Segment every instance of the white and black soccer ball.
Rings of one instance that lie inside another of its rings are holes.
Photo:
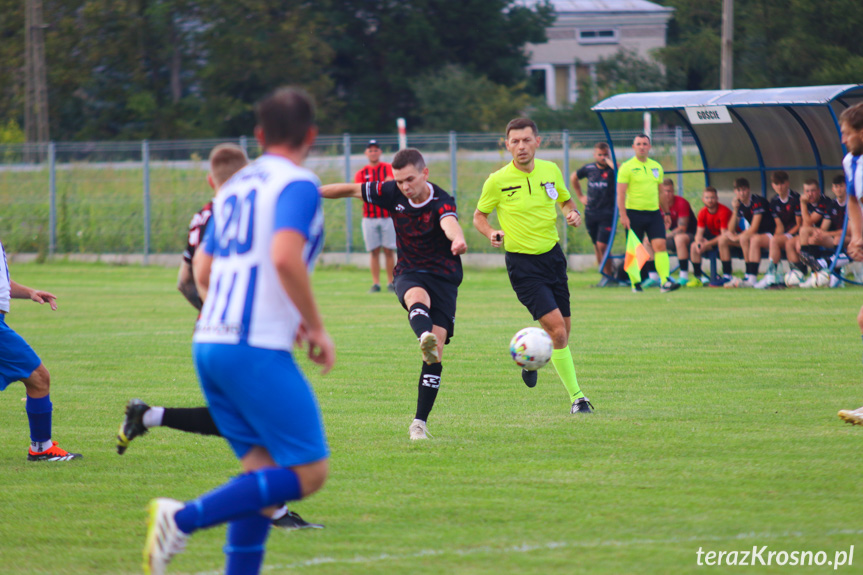
[[[800,270],[794,269],[785,274],[785,285],[789,287],[796,287],[800,285],[804,278],[804,274]]]
[[[821,270],[816,273],[816,278],[815,282],[817,287],[827,287],[830,283],[830,275],[826,270]]]
[[[510,342],[510,352],[512,357],[517,364],[528,371],[535,371],[546,365],[550,361],[553,350],[552,338],[542,329],[537,327],[528,327],[517,332]]]

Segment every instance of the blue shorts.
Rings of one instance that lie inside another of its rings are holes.
[[[311,463],[327,458],[329,453],[317,400],[310,386],[289,352],[256,348],[250,346],[208,343],[194,343],[193,358],[202,389],[217,427],[228,442],[238,458],[243,458],[255,445],[264,447],[279,466],[288,467]]]
[[[20,335],[6,325],[4,314],[0,314],[0,391],[4,390],[11,383],[28,377],[43,363],[33,350]]]

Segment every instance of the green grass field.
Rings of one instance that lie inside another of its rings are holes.
[[[321,492],[293,507],[309,519],[326,523],[324,531],[271,533],[264,572],[318,574],[693,573],[698,549],[734,551],[763,546],[775,551],[839,551],[858,546],[853,566],[840,571],[859,572],[863,563],[859,456],[863,430],[841,423],[835,411],[862,405],[860,336],[855,319],[862,299],[859,289],[778,291],[689,289],[663,295],[654,289],[636,296],[627,289],[590,289],[596,274],[572,274],[573,328],[571,343],[581,384],[597,409],[593,417],[571,417],[566,395],[551,366],[540,372],[538,387],[526,389],[508,355],[508,338],[532,321],[513,295],[504,272],[467,270],[460,297],[456,336],[445,352],[442,388],[428,426],[435,439],[411,444],[407,430],[413,414],[420,356],[403,311],[390,294],[366,295],[367,271],[319,269],[313,281],[338,354],[337,367],[326,377],[303,361],[320,399],[332,451],[330,480]],[[189,499],[224,482],[239,469],[224,441],[159,428],[133,443],[123,457],[116,455],[113,439],[127,400],[137,396],[157,405],[192,406],[202,403],[189,355],[194,312],[174,288],[174,269],[58,264],[12,266],[13,280],[58,294],[59,311],[17,300],[6,321],[32,344],[52,373],[55,437],[62,447],[86,454],[84,460],[65,464],[26,463],[27,433],[23,386],[13,383],[0,398],[0,571],[4,574],[123,574],[139,572],[147,501],[155,495]],[[197,533],[169,570],[176,574],[218,573],[223,563],[224,528]],[[787,573],[795,567],[715,567],[714,572]],[[833,570],[812,566],[805,573]]]

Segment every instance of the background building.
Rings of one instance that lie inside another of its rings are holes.
[[[672,16],[673,9],[645,0],[551,0],[557,17],[554,25],[547,29],[548,42],[541,44],[527,44],[530,55],[530,71],[537,85],[543,88],[548,105],[554,109],[577,101],[579,81],[595,74],[595,67],[600,58],[609,58],[622,49],[632,50],[641,58],[648,58],[652,50],[666,46],[666,25]],[[537,0],[522,0],[522,5],[531,6],[537,4]]]

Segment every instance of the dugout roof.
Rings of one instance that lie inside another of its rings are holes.
[[[793,189],[801,189],[803,180],[813,177],[819,180],[822,190],[828,189],[833,175],[841,171],[841,161],[845,153],[841,141],[838,118],[843,110],[863,100],[863,84],[739,90],[659,92],[619,94],[601,101],[592,108],[599,116],[617,165],[612,142],[603,115],[614,112],[648,112],[659,111],[675,113],[693,135],[702,160],[703,170],[686,170],[682,171],[704,173],[705,183],[721,190],[732,190],[735,177],[747,177],[755,193],[760,185],[764,196],[770,190],[769,181],[770,172],[777,170],[788,171]]]

